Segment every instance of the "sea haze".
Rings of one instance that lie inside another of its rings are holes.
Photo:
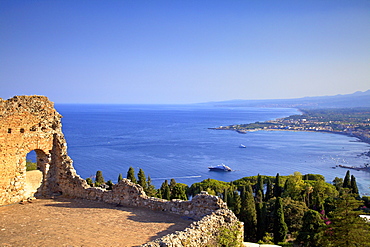
[[[283,108],[257,108],[237,107],[231,108],[200,105],[63,105],[57,104],[56,108],[63,116],[63,129],[68,145],[68,154],[74,161],[74,166],[78,174],[83,178],[94,176],[97,170],[102,170],[105,179],[116,182],[119,172],[125,177],[129,166],[134,167],[137,173],[140,167],[152,178],[154,185],[158,188],[164,180],[173,178],[177,181],[188,185],[210,178],[229,182],[247,176],[260,174],[274,176],[278,173],[288,175],[298,171],[303,174],[310,173],[324,175],[327,181],[331,181],[336,177],[345,177],[346,169],[332,167],[341,164],[359,166],[369,162],[369,158],[361,154],[369,150],[370,145],[358,141],[357,139],[341,135],[307,132],[271,131],[259,131],[242,134],[232,131],[207,129],[213,127],[274,119],[300,113],[295,109]],[[355,175],[362,195],[370,193],[370,173],[361,171],[351,170],[351,174]],[[236,171],[230,172],[211,172],[207,167],[221,164],[222,162]],[[248,148],[238,148],[242,143]]]

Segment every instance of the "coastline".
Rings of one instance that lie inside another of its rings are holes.
[[[370,139],[365,137],[359,137],[359,136],[343,132],[333,131],[313,130],[302,130],[292,129],[294,130],[286,129],[247,129],[242,129],[244,130],[236,129],[229,129],[226,127],[219,127],[215,128],[209,128],[207,129],[220,130],[228,130],[235,131],[238,133],[243,134],[247,134],[248,132],[263,131],[279,131],[300,132],[312,132],[323,133],[334,134],[338,134],[350,137],[354,137],[356,138],[361,142],[365,143],[370,144]],[[338,165],[335,167],[331,167],[335,169],[337,167],[354,170],[359,171],[361,171],[370,172],[370,165],[369,163],[365,163],[363,167],[352,166]],[[370,148],[369,151],[366,151],[360,155],[370,157]]]
[[[333,134],[337,134],[356,138],[358,142],[370,144],[370,108],[360,108],[354,109],[346,108],[338,109],[319,109],[305,110],[297,109],[302,114],[295,115],[291,115],[287,117],[267,121],[216,127],[208,129],[221,130],[231,130],[241,134],[247,134],[248,132],[261,131],[282,131],[305,132],[312,132]],[[362,170],[370,172],[370,166],[367,160],[364,165],[358,166],[341,166],[342,168]],[[370,148],[359,155],[362,156],[370,157]]]
[[[280,131],[299,132],[312,132],[323,133],[334,134],[338,134],[350,137],[354,137],[358,139],[361,142],[366,143],[370,145],[370,138],[365,137],[344,132],[335,131],[319,130],[309,130],[289,129],[278,128],[258,129],[233,129],[226,127],[221,126],[221,127],[208,128],[208,129],[217,130],[227,130],[234,131],[240,134],[247,134],[248,132],[265,131]],[[370,149],[369,151],[364,153],[364,155],[370,157]]]

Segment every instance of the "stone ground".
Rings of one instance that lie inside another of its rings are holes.
[[[40,199],[34,200],[30,203],[16,204],[0,207],[0,246],[106,246],[138,246],[145,243],[173,232],[184,229],[192,223],[192,221],[173,214],[143,209],[123,207],[105,203],[80,199],[72,199],[59,197],[54,199]]]

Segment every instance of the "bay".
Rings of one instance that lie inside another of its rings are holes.
[[[154,185],[158,188],[164,180],[173,178],[178,182],[190,185],[208,178],[229,182],[247,176],[260,174],[275,176],[277,172],[281,175],[289,175],[297,171],[303,173],[323,174],[328,182],[337,177],[344,177],[347,169],[333,167],[340,164],[359,166],[369,162],[369,158],[361,154],[369,150],[370,145],[359,141],[355,138],[334,134],[307,132],[273,131],[259,131],[242,134],[231,131],[207,129],[213,127],[275,119],[299,113],[296,109],[282,108],[237,108],[215,107],[208,105],[77,105],[57,104],[56,108],[63,116],[63,129],[68,145],[68,154],[74,161],[74,166],[77,172],[82,178],[93,177],[97,170],[101,170],[106,180],[111,180],[115,183],[120,172],[125,177],[129,166],[134,167],[137,173],[140,167],[152,178]],[[370,172],[351,170],[351,174],[355,175],[361,194],[370,194]],[[222,164],[229,165],[234,172],[210,172],[207,167]],[[239,148],[240,144],[244,144],[247,148]]]

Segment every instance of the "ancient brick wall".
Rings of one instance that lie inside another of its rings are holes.
[[[61,116],[54,108],[53,103],[43,96],[16,96],[8,100],[4,100],[0,98],[0,205],[14,203],[26,199],[25,197],[30,195],[26,190],[26,156],[32,150],[36,151],[38,168],[42,171],[43,175],[41,186],[37,193],[45,195],[62,191],[66,181],[62,181],[67,175],[70,179],[77,176],[72,166],[72,162],[66,152],[66,143],[61,128]]]

